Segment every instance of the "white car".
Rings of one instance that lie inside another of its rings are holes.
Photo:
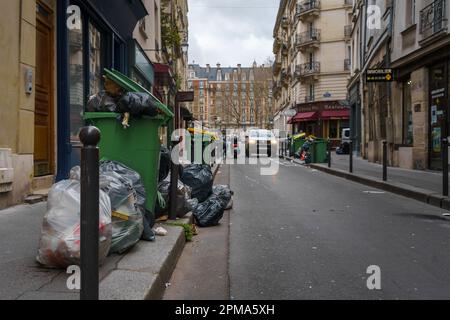
[[[258,156],[265,155],[271,157],[272,151],[278,142],[275,136],[272,131],[268,130],[260,129],[254,129],[250,130],[246,136],[246,157],[254,156],[254,155]]]

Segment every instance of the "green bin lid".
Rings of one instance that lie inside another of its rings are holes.
[[[174,113],[165,105],[154,96],[151,92],[125,75],[115,70],[110,70],[106,68],[104,69],[106,77],[115,83],[128,92],[143,92],[149,94],[154,100],[156,107],[164,113],[168,120],[174,117]]]

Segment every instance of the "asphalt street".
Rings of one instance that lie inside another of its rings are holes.
[[[450,221],[443,217],[444,211],[410,199],[377,190],[285,161],[273,160],[281,165],[278,174],[271,176],[261,176],[259,166],[243,165],[231,165],[230,182],[235,193],[233,210],[230,220],[230,242],[229,273],[231,299],[450,299]],[[381,290],[369,290],[367,286],[368,267],[374,265],[381,268]]]

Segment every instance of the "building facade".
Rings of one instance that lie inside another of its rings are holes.
[[[300,1],[285,0],[281,1],[274,32],[274,46],[275,62],[273,66],[274,78],[274,92],[276,115],[276,124],[281,131],[286,130],[292,133],[303,132],[326,138],[331,138],[337,145],[341,137],[341,129],[349,127],[349,112],[347,102],[347,84],[350,74],[350,59],[351,3],[346,0],[338,0],[320,1],[316,0]],[[295,114],[288,110],[296,110]]]
[[[195,100],[192,104],[193,117],[207,127],[224,130],[229,129],[246,129],[251,127],[266,128],[271,128],[273,120],[272,101],[272,69],[264,65],[258,66],[256,62],[250,67],[243,67],[239,64],[235,67],[222,67],[219,63],[214,68],[207,64],[205,68],[197,64],[189,64],[188,77],[188,87],[194,91]]]
[[[128,75],[151,91],[158,93],[156,64],[165,62],[162,50],[157,46],[162,43],[161,20],[161,0],[116,1],[100,0],[1,0],[5,15],[0,22],[0,76],[0,86],[3,96],[3,102],[0,106],[0,116],[6,121],[0,128],[0,209],[19,203],[36,190],[49,188],[55,181],[67,178],[72,167],[79,164],[81,145],[77,133],[86,124],[83,118],[84,108],[90,95],[103,90],[103,69],[108,68],[117,70]],[[178,1],[184,4],[185,10],[177,11],[182,19],[187,19],[187,1]],[[182,21],[187,29],[187,20]]]
[[[388,141],[388,160],[390,165],[411,169],[442,169],[442,139],[448,136],[447,117],[448,108],[450,40],[448,18],[450,14],[450,8],[447,0],[359,1],[354,2],[353,11],[352,54],[354,61],[352,68],[352,77],[348,87],[350,101],[352,108],[352,135],[362,156],[372,162],[381,162],[383,141]],[[366,71],[373,68],[392,68],[394,72],[394,82],[367,83]],[[369,5],[376,5],[380,8],[381,24],[379,28],[368,28],[367,22]]]

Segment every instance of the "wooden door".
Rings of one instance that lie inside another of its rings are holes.
[[[36,6],[37,10],[36,43],[36,63],[35,86],[35,132],[34,155],[34,173],[36,177],[53,174],[53,150],[54,138],[53,131],[53,70],[52,66],[53,60],[53,16],[50,8],[38,1]]]

